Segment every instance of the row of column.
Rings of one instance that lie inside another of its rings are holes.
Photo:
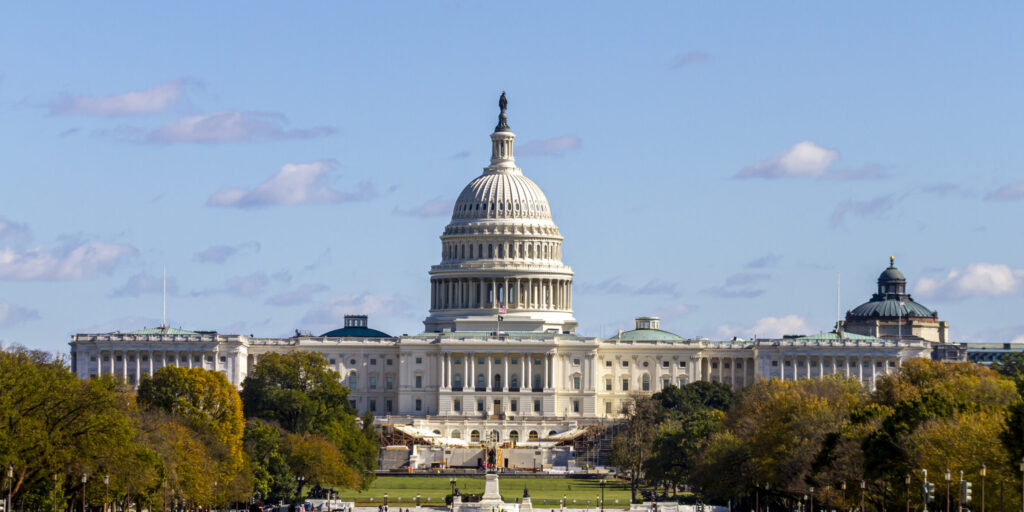
[[[484,391],[509,391],[509,356],[519,356],[519,386],[521,390],[532,388],[533,374],[533,358],[536,354],[507,352],[499,353],[491,352],[481,353],[463,352],[463,390],[473,390],[477,389],[475,378],[476,373],[477,357],[486,357],[486,373],[484,373]],[[454,386],[454,376],[453,359],[456,353],[444,353],[441,362],[441,390],[452,390]],[[554,353],[544,353],[541,371],[543,376],[542,383],[544,390],[550,389],[553,381],[554,367],[553,363]],[[495,356],[501,356],[503,368],[500,390],[493,389],[493,363]]]
[[[190,368],[196,367],[205,368],[205,362],[203,358],[212,351],[177,351],[157,350],[101,350],[90,352],[90,356],[94,354],[96,358],[96,376],[101,377],[106,374],[118,375],[126,381],[128,380],[130,363],[134,367],[131,371],[135,385],[139,382],[143,373],[142,361],[143,355],[147,359],[146,363],[147,369],[146,374],[152,375],[155,370],[167,366],[178,366]],[[234,363],[235,375],[228,378],[237,386],[240,378],[238,360]],[[217,368],[220,352],[216,349],[211,352],[214,357],[213,369]],[[104,352],[110,355],[108,370],[104,373],[104,365],[103,356]],[[154,366],[154,355],[160,356],[160,366]],[[120,369],[116,365],[117,354],[121,355]],[[187,364],[179,364],[183,355],[187,360]],[[135,356],[133,362],[128,361],[130,354]],[[169,355],[174,355],[174,361],[169,363]],[[198,364],[194,364],[197,355],[200,359]]]
[[[890,362],[894,362],[897,368],[902,365],[899,357],[866,355],[862,356],[809,356],[802,356],[794,355],[783,359],[780,365],[780,379],[785,381],[787,376],[785,361],[791,361],[790,381],[802,378],[798,372],[798,362],[803,361],[803,378],[822,377],[826,375],[834,375],[840,373],[847,377],[856,377],[860,382],[865,382],[865,363],[867,363],[870,370],[867,376],[870,380],[870,389],[874,391],[878,374],[877,363],[881,362],[883,370],[881,375],[887,375],[891,373]],[[827,359],[830,363],[831,369],[829,373],[825,374],[825,363]],[[816,363],[817,372],[812,372],[812,363]],[[856,365],[856,372],[851,371],[852,365]],[[841,367],[836,361],[841,360]]]
[[[526,259],[561,260],[561,244],[557,242],[541,242],[486,244],[461,243],[447,242],[443,244],[442,260],[493,259]]]
[[[533,309],[570,310],[572,306],[572,294],[571,279],[523,278],[506,278],[440,278],[431,280],[432,290],[431,309],[496,309],[503,305],[516,309]]]

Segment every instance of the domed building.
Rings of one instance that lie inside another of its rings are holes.
[[[948,343],[948,322],[938,320],[937,311],[931,310],[912,299],[911,295],[906,292],[906,279],[902,272],[894,266],[894,257],[890,257],[890,265],[880,275],[877,281],[877,293],[873,294],[870,300],[847,312],[843,330],[847,332],[894,340],[909,340],[918,339],[934,343]]]
[[[463,189],[455,204],[451,221],[442,234],[441,263],[431,268],[431,313],[424,321],[426,332],[472,332],[519,331],[569,334],[575,331],[577,324],[572,312],[572,269],[561,262],[563,238],[553,220],[550,206],[544,192],[515,165],[513,144],[515,137],[508,124],[504,92],[501,97],[499,121],[491,137],[492,153],[489,166]]]

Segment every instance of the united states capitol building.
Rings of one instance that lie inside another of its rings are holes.
[[[72,368],[82,378],[114,374],[133,384],[163,366],[199,367],[222,372],[238,387],[264,354],[309,351],[320,353],[351,390],[350,399],[357,410],[372,412],[382,424],[396,426],[407,436],[460,447],[492,442],[514,446],[567,440],[592,425],[614,422],[630,404],[632,396],[698,381],[716,381],[741,389],[761,379],[805,379],[840,374],[858,379],[871,389],[880,377],[896,370],[908,358],[931,357],[933,345],[948,340],[948,325],[905,293],[906,280],[891,260],[878,279],[878,291],[867,303],[850,310],[834,332],[771,339],[733,340],[688,339],[662,329],[656,317],[637,317],[635,329],[607,338],[578,336],[573,307],[573,269],[562,261],[563,240],[544,192],[515,165],[514,136],[508,122],[503,94],[498,124],[491,136],[491,163],[461,191],[441,238],[441,261],[429,269],[430,308],[422,334],[393,336],[372,328],[366,316],[348,315],[342,327],[319,336],[302,335],[286,338],[264,338],[236,334],[160,328],[128,332],[77,334],[71,337]]]

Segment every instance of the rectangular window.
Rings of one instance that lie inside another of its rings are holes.
[[[510,364],[516,365],[517,363],[518,365],[518,358],[513,357],[511,358],[510,359]]]
[[[422,358],[420,357],[416,357],[415,359],[415,363],[418,364],[422,364]]]
[[[518,399],[511,399],[510,402],[510,411],[513,412],[517,412]]]
[[[386,389],[388,390],[392,390],[393,388],[393,377],[389,376],[387,377],[386,378]]]
[[[390,365],[389,366],[393,364],[393,360],[391,359],[387,359],[386,361],[386,365]]]
[[[478,399],[477,402],[477,412],[483,412],[484,410],[484,400],[482,399]]]
[[[627,361],[622,361],[621,364],[622,367],[627,367],[629,366],[629,362]]]
[[[393,410],[392,404],[392,400],[388,399],[387,401],[386,399],[386,412],[390,414]]]
[[[662,382],[662,388],[665,388],[669,386],[670,384],[670,380],[668,379],[663,379]]]
[[[613,366],[612,361],[608,360],[609,361],[605,361],[605,366],[607,367],[611,367]]]
[[[422,400],[420,399],[416,399],[415,402],[415,410],[417,411],[421,411],[422,409]]]
[[[418,389],[422,388],[422,376],[420,375],[416,375],[415,378],[415,387]]]
[[[375,358],[371,358],[370,361],[370,365],[375,365],[377,364],[377,360]]]
[[[787,360],[787,361],[784,362],[784,366],[788,367],[791,366],[792,361]]]
[[[135,356],[133,355],[134,356],[129,356],[129,360],[130,362],[134,362],[135,360]]]
[[[612,383],[611,379],[606,379],[605,383],[605,387],[606,391],[612,391],[613,386]]]
[[[480,356],[477,360],[477,364],[482,365],[486,364],[486,362],[485,358],[481,357]]]
[[[662,363],[662,367],[665,368],[669,368],[670,366],[670,362],[668,361],[663,361]]]
[[[718,364],[717,362],[713,362],[711,365],[711,366],[713,369],[717,369],[718,368]]]
[[[336,364],[336,360],[334,359],[330,359],[329,362],[329,364],[334,365]]]
[[[502,364],[502,358],[498,357],[495,357],[494,359],[494,363],[497,364]]]
[[[95,356],[91,356],[90,359],[90,361],[94,362],[96,361],[96,357]]]
[[[742,364],[741,362],[737,362],[735,365],[735,366],[737,369],[741,369],[742,368]]]
[[[581,380],[580,376],[573,376],[573,389],[579,390],[581,387]]]
[[[680,361],[679,363],[679,367],[686,367],[686,362],[684,361]]]
[[[605,413],[607,414],[611,414],[612,410],[612,402],[610,401],[606,401],[605,404]]]
[[[219,361],[223,363],[226,362],[226,358],[225,356],[221,356]],[[144,359],[143,359],[144,361],[146,360]]]
[[[453,402],[453,410],[456,412],[461,412],[461,400],[456,398]]]
[[[377,408],[376,407],[376,400],[374,399],[370,399],[369,402],[369,410],[372,412],[376,412]]]
[[[629,389],[629,380],[625,378],[623,379],[622,380],[622,391],[628,391]]]
[[[533,402],[533,411],[536,412],[541,412],[541,400],[537,399],[536,398]]]
[[[534,364],[537,365],[541,365],[542,363],[541,359],[537,358],[535,359],[534,360]]]
[[[116,355],[116,362],[121,362],[122,360],[122,356],[118,355],[117,357]],[[198,362],[198,357],[197,360]]]
[[[371,376],[370,379],[369,383],[370,385],[370,389],[377,389],[377,377],[375,376]]]
[[[777,367],[778,365],[778,361],[772,361],[772,365],[773,367]]]
[[[573,411],[575,413],[579,413],[580,411],[580,401],[578,400],[574,400],[572,401]]]
[[[580,366],[581,362],[580,359],[576,358],[578,359],[573,359],[573,365],[576,366]]]
[[[349,402],[352,408],[355,409],[357,408],[357,405],[356,400],[350,400]]]
[[[725,369],[729,369],[730,367],[730,363],[724,363],[724,367]]]
[[[453,361],[454,364],[461,364],[462,362],[461,358],[459,357],[455,357]]]

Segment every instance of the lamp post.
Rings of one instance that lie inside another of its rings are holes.
[[[82,512],[86,512],[86,492],[87,474],[83,473],[81,478],[82,486]]]
[[[103,506],[103,512],[106,512],[107,508],[107,504],[109,500],[109,474],[105,474],[104,476],[105,492]]]
[[[601,492],[601,512],[604,512],[605,489],[606,485],[606,480],[602,479],[600,482]]]
[[[809,502],[810,508],[810,512],[814,512],[814,499],[815,487],[811,486],[809,490],[810,490],[810,498]]]
[[[844,480],[841,484],[842,498],[842,502],[845,507],[846,502],[845,501],[845,495],[847,487],[847,484]]]
[[[53,507],[53,512],[57,512],[56,499],[56,493],[58,481],[58,474],[54,472],[53,477],[53,493],[52,497]]]
[[[11,510],[12,500],[13,476],[13,464],[8,465],[7,472],[6,472],[8,488],[7,499],[5,505],[5,512],[9,512]]]
[[[385,492],[384,495],[384,511],[387,512],[388,508],[388,493]]]
[[[946,482],[947,486],[947,503],[946,512],[950,512],[950,494],[951,476],[951,472],[949,468],[947,468],[944,474],[944,478]],[[1022,462],[1022,466],[1024,466],[1024,462]]]
[[[416,495],[416,506],[418,510],[420,506],[420,500],[421,496],[418,492]]]
[[[985,464],[983,463],[980,468],[981,488],[981,512],[985,512],[985,480],[987,469]]]
[[[864,507],[865,500],[866,482],[865,480],[861,480],[860,484],[861,492],[861,501],[860,512],[865,512],[865,505]]]
[[[564,510],[566,508],[567,504],[567,497],[564,493],[563,495],[562,502],[562,510]],[[1024,462],[1022,462],[1022,466],[1024,466]]]

